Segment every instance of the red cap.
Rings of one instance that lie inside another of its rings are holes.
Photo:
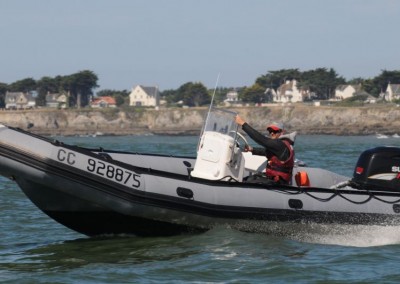
[[[275,122],[267,126],[267,130],[270,130],[271,129],[275,131],[283,131],[284,129],[283,124],[279,123],[275,123]]]

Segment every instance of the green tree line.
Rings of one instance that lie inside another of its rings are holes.
[[[93,94],[93,89],[98,87],[97,83],[98,77],[93,71],[85,70],[70,75],[51,77],[43,77],[39,80],[35,80],[32,78],[27,78],[14,82],[10,84],[0,83],[0,105],[4,107],[4,101],[6,92],[29,92],[36,91],[37,95],[36,102],[37,106],[46,106],[46,95],[49,93],[64,93],[68,95],[69,102],[68,103],[70,107],[83,107],[89,104],[90,99]]]
[[[273,71],[269,71],[265,74],[259,76],[251,86],[235,87],[219,87],[215,90],[208,90],[201,82],[186,82],[177,89],[171,89],[162,91],[160,95],[170,105],[179,103],[190,106],[197,106],[206,105],[210,103],[212,95],[215,91],[215,103],[223,101],[227,92],[233,89],[239,92],[239,98],[244,102],[254,103],[269,102],[271,98],[267,90],[276,90],[284,83],[288,80],[296,79],[298,83],[298,87],[309,90],[313,95],[315,99],[323,100],[332,98],[334,96],[336,87],[343,84],[361,84],[363,90],[377,98],[381,92],[386,90],[388,83],[396,84],[400,84],[400,71],[396,70],[392,71],[384,70],[376,77],[367,79],[359,78],[355,78],[347,81],[332,68],[318,68],[311,70],[301,72],[299,69],[285,69]],[[4,107],[4,96],[7,91],[14,92],[23,92],[36,91],[38,94],[36,101],[38,106],[44,106],[47,93],[65,93],[69,94],[69,107],[83,107],[89,104],[90,99],[93,95],[93,89],[97,88],[98,77],[93,71],[85,70],[66,76],[44,77],[36,81],[32,78],[23,79],[10,84],[0,83],[0,105]],[[97,96],[112,96],[116,98],[117,105],[127,104],[129,93],[127,90],[113,90],[105,89],[97,92]]]
[[[268,88],[276,90],[287,80],[295,79],[298,83],[298,88],[308,89],[313,94],[316,99],[329,99],[334,97],[336,87],[345,84],[350,84],[352,85],[361,84],[363,90],[373,96],[378,97],[381,92],[386,90],[388,83],[396,84],[400,84],[400,71],[390,71],[384,70],[376,77],[367,79],[357,78],[347,81],[343,77],[338,75],[336,71],[332,68],[317,68],[317,69],[301,72],[297,69],[286,69],[275,71],[269,71],[268,73],[257,78],[253,86],[244,90],[242,97],[243,101],[255,101],[254,96],[262,96],[260,91],[264,91]],[[256,98],[261,100],[261,97]]]

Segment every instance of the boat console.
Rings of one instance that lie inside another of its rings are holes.
[[[229,180],[233,179],[237,181],[242,181],[244,169],[244,159],[240,149],[235,145],[235,141],[233,137],[216,132],[208,131],[203,134],[200,144],[195,165],[193,171],[191,172],[191,176],[212,180]]]
[[[191,176],[211,180],[237,181],[239,182],[243,181],[243,177],[255,173],[264,171],[266,166],[267,161],[266,157],[253,155],[249,152],[244,152],[243,149],[248,143],[245,138],[238,131],[238,126],[233,119],[238,113],[221,109],[211,108],[206,119],[200,138],[198,146],[197,157],[194,168],[191,172]]]
[[[224,180],[226,181],[233,180],[241,182],[243,179],[245,161],[241,151],[237,133],[238,127],[234,120],[236,113],[225,110],[212,108],[209,112],[199,140],[196,163],[190,176],[211,180]]]

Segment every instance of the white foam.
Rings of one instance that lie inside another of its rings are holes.
[[[325,244],[346,246],[363,247],[380,246],[396,244],[400,244],[400,226],[388,225],[353,225],[331,224],[303,223],[267,222],[254,221],[248,222],[236,223],[232,228],[242,231],[261,233],[283,237],[298,241],[320,244]]]
[[[309,225],[306,225],[309,230],[302,230],[291,236],[295,239],[306,242],[324,244],[361,247],[381,246],[395,244],[400,244],[400,226],[356,225],[329,225],[313,224],[311,231]]]

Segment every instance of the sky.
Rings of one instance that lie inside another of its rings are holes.
[[[400,70],[400,38],[399,33],[400,1],[396,0],[71,0],[65,1],[43,0],[0,0],[0,82],[9,84],[27,78],[38,80],[45,76],[52,77],[69,75],[84,70],[92,70],[99,78],[97,91],[105,89],[128,90],[139,84],[146,86],[158,86],[160,90],[175,89],[188,82],[202,82],[207,88],[251,86],[258,77],[271,71],[295,68],[304,71],[320,68],[334,68],[338,74],[348,80],[358,77],[371,78],[379,75],[382,70]]]

